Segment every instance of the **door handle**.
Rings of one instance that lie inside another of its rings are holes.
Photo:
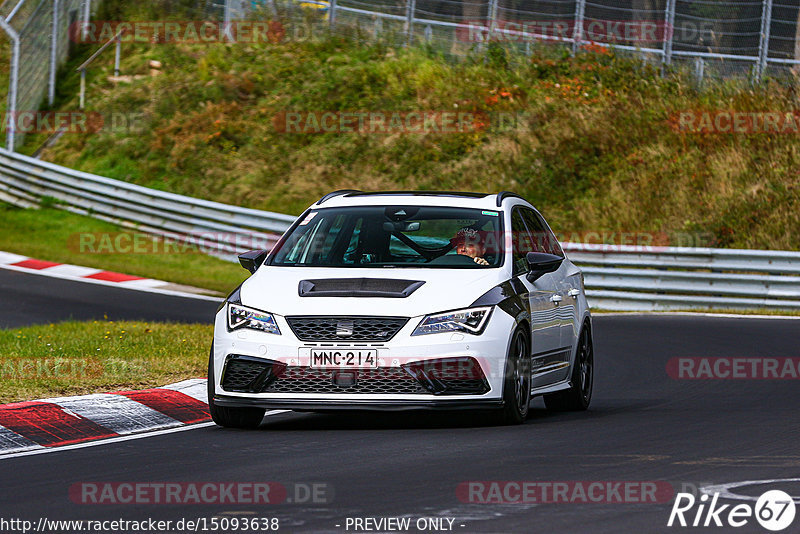
[[[550,301],[554,303],[557,307],[559,304],[563,299],[563,297],[562,296],[558,294],[555,294],[551,296]]]
[[[568,295],[574,298],[576,300],[580,293],[580,290],[576,288],[573,288],[568,291]]]

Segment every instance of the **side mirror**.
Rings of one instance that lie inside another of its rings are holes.
[[[532,282],[547,273],[552,272],[558,269],[563,261],[564,258],[553,254],[537,252],[528,252],[526,255],[526,260],[530,270],[527,275],[527,279]]]
[[[268,251],[264,250],[252,250],[241,254],[238,256],[240,264],[251,273],[255,273],[257,269],[261,266],[267,257]]]

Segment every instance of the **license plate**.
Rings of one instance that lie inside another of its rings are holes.
[[[333,349],[311,349],[310,354],[310,366],[318,368],[376,368],[378,364],[377,350],[373,349],[331,348]]]

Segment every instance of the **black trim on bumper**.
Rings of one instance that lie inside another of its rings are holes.
[[[430,410],[460,410],[493,409],[503,408],[504,403],[502,399],[471,400],[466,401],[452,400],[426,400],[422,401],[392,400],[377,401],[369,400],[333,400],[327,401],[309,400],[257,399],[215,395],[213,401],[215,405],[225,407],[255,407],[269,409],[282,409],[296,411],[333,411],[354,410],[377,411]]]

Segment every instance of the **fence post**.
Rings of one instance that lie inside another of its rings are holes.
[[[497,29],[497,20],[498,0],[489,0],[488,9],[488,20],[489,32],[488,36],[490,42]]]
[[[80,70],[80,88],[79,105],[79,109],[83,110],[85,106],[85,100],[86,78],[86,69],[84,68]]]
[[[666,4],[664,24],[664,36],[662,64],[668,67],[671,63],[673,46],[674,30],[674,23],[676,7],[676,0],[667,0]]]
[[[413,41],[413,29],[415,8],[416,0],[407,0],[406,4],[407,4],[406,22],[407,28],[407,45],[410,46]]]
[[[59,16],[59,0],[53,0],[52,7],[53,7],[52,20],[51,43],[48,88],[48,103],[50,106],[54,105],[56,81],[57,60],[58,38]]]
[[[574,21],[573,41],[572,52],[574,55],[580,47],[582,42],[585,6],[585,0],[577,0],[576,5]]]
[[[88,27],[91,15],[91,0],[84,0],[84,4],[85,8],[83,19],[83,26],[82,37],[85,41],[88,36],[88,31],[89,27]]]
[[[329,27],[332,32],[335,27],[335,20],[337,4],[337,0],[330,0],[329,9]]]
[[[13,152],[15,148],[17,104],[17,98],[19,71],[20,40],[19,35],[8,23],[6,19],[0,16],[0,26],[12,42],[12,54],[10,63],[9,80],[9,85],[6,116],[6,148]]]
[[[759,52],[758,63],[756,67],[756,81],[760,82],[766,69],[769,50],[769,45],[771,25],[772,5],[772,0],[763,0],[761,23],[761,28],[759,46]]]
[[[121,38],[122,32],[119,32],[116,41],[115,48],[115,52],[114,75],[119,77],[120,71],[120,67],[121,45]]]
[[[698,85],[702,84],[704,76],[704,59],[701,57],[697,57],[695,60],[695,76],[697,77]]]

